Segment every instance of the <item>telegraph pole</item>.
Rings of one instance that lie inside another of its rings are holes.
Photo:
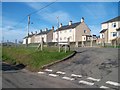
[[[58,40],[57,41],[59,49],[59,53],[60,52],[60,48],[59,39],[59,16],[57,16],[58,26],[57,24],[58,31],[57,32],[57,36]]]
[[[26,44],[27,48],[28,46],[28,40],[29,32],[30,20],[30,15],[28,15],[28,22],[27,33]]]

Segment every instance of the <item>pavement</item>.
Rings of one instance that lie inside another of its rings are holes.
[[[74,48],[77,52],[75,56],[67,60],[48,67],[45,69],[36,73],[31,72],[21,68],[17,70],[12,67],[12,69],[13,70],[7,69],[9,70],[3,69],[2,81],[3,83],[3,88],[15,87],[20,88],[26,87],[26,88],[30,87],[28,88],[108,88],[108,90],[118,90],[120,87],[120,83],[118,80],[118,66],[119,68],[118,61],[118,49],[114,48],[94,48],[86,47],[84,48]],[[8,67],[11,67],[11,66],[8,65]]]

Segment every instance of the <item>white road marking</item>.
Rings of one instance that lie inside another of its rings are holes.
[[[49,69],[45,69],[45,71],[52,72],[54,70]]]
[[[80,82],[79,80],[79,83],[86,84],[91,86],[95,84],[90,82],[89,82],[81,80]]]
[[[56,77],[59,75],[53,74],[49,74],[49,76]]]
[[[55,73],[60,74],[67,74],[64,72],[58,71]]]
[[[72,80],[76,80],[74,78],[66,77],[61,77],[64,79],[74,81]]]
[[[87,79],[99,82],[100,80],[101,79],[97,79],[90,77],[87,78]]]
[[[42,71],[38,72],[40,74],[45,74],[45,72],[40,72]]]
[[[105,82],[108,84],[110,84],[116,86],[120,86],[120,84],[116,82],[110,81]]]
[[[102,86],[99,88],[108,88],[110,87]]]
[[[82,75],[71,74],[71,76],[76,77],[80,77],[81,79]]]

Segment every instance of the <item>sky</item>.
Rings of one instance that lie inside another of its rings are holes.
[[[63,24],[63,25],[67,25],[70,20],[74,23],[80,21],[83,16],[85,20],[85,22],[91,30],[91,34],[94,34],[99,35],[99,33],[101,30],[101,23],[118,16],[118,2],[55,2],[55,3],[43,9],[38,12],[34,13],[30,15],[30,32],[40,31],[38,30],[42,29],[45,30],[45,28],[51,29],[53,25],[56,29],[57,25],[57,16],[59,16],[59,22]],[[2,14],[0,14],[0,19],[2,16],[2,25],[0,25],[0,33],[2,29],[2,37],[0,41],[2,41],[2,39],[5,41],[9,40],[10,41],[14,42],[16,38],[19,42],[20,41],[26,36],[27,32],[27,19],[28,21],[27,15],[28,15],[33,12],[40,9],[45,6],[51,3],[52,2],[2,2]],[[1,6],[1,2],[0,4]]]

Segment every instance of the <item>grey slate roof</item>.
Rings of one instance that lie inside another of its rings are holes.
[[[49,33],[51,30],[46,30],[48,31],[43,31],[35,35],[41,35]],[[34,35],[30,35],[23,38],[23,39],[31,37],[36,34],[32,34]]]
[[[109,22],[120,21],[120,16],[118,16],[114,18],[102,23],[100,24],[108,23]]]
[[[31,37],[36,34],[32,34],[34,35],[29,35],[24,37],[23,39]]]
[[[48,31],[43,31],[37,34],[37,35],[41,35],[49,33],[51,30],[46,30]]]
[[[56,30],[56,31],[60,30],[59,31],[63,30],[70,29],[74,28],[80,24],[82,22],[78,22],[76,23],[72,23],[72,25],[65,25],[60,28]]]

